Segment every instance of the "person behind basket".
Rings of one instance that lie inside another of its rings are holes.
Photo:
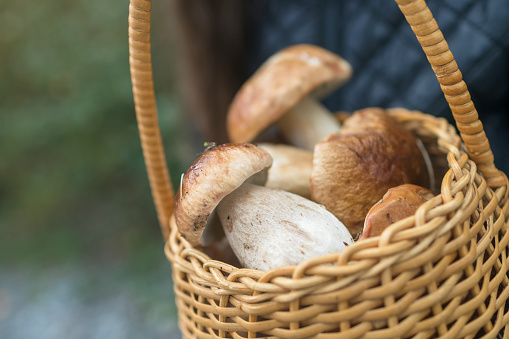
[[[404,107],[446,118],[454,124],[450,110],[435,76],[416,38],[395,2],[367,0],[348,1],[334,0],[280,0],[276,1],[260,0],[174,0],[173,14],[178,23],[179,48],[182,71],[182,86],[187,110],[199,122],[198,129],[204,139],[219,143],[226,142],[225,117],[228,106],[239,87],[267,58],[282,48],[293,44],[310,43],[318,45],[339,54],[353,66],[354,76],[345,86],[323,102],[332,110],[352,111],[365,107]],[[504,0],[462,1],[447,0],[438,2],[429,1],[428,5],[445,37],[462,73],[491,144],[497,168],[509,174],[509,19],[509,2]]]

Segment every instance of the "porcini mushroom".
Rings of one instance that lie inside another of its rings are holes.
[[[262,185],[266,182],[267,176],[266,170],[272,163],[272,158],[266,151],[252,144],[223,144],[209,149],[196,159],[183,177],[175,198],[175,219],[180,233],[191,245],[200,247],[208,244],[203,236],[209,224],[211,214],[223,198],[235,190],[247,181]]]
[[[342,221],[354,236],[362,231],[365,217],[371,207],[380,200],[387,190],[392,187],[407,183],[412,183],[425,187],[428,181],[425,167],[421,152],[417,146],[415,137],[382,109],[378,108],[367,108],[356,112],[345,121],[341,130],[328,136],[324,141],[316,145],[314,153],[313,168],[311,176],[311,188],[312,200],[322,204],[338,218]]]
[[[365,219],[363,232],[359,240],[380,235],[388,226],[398,221],[413,215],[421,205],[434,197],[433,193],[429,190],[423,187],[411,184],[405,184],[389,189],[380,201],[375,204],[369,211]]]
[[[216,209],[231,247],[244,267],[264,270],[285,265],[297,264],[301,261],[317,256],[341,251],[346,246],[354,241],[344,225],[321,206],[300,196],[279,190],[271,189],[248,182],[271,165],[272,160],[268,152],[252,144],[224,144],[211,149],[200,156],[185,174],[177,195],[175,211],[176,222],[180,232],[191,244],[199,246],[210,214]]]
[[[318,101],[345,83],[352,76],[352,69],[349,63],[336,54],[314,45],[301,44],[288,47],[280,51],[268,59],[259,69],[241,88],[236,95],[230,107],[227,117],[227,130],[230,140],[235,143],[252,141],[260,133],[271,125],[276,123],[290,144],[312,151],[315,144],[320,141],[327,135],[340,129],[340,125],[336,118]]]
[[[263,148],[272,156],[273,160],[272,166],[268,169],[268,177],[265,186],[269,188],[273,188],[282,190],[302,196],[311,200],[310,183],[310,178],[312,167],[313,156],[312,152],[286,144],[259,143],[258,146]]]

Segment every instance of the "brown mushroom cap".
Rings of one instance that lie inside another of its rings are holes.
[[[342,221],[354,236],[362,231],[365,217],[371,207],[382,198],[389,188],[407,183],[412,183],[425,186],[422,182],[422,174],[425,170],[424,161],[413,134],[405,129],[382,109],[376,108],[368,108],[356,112],[346,120],[341,131],[330,136],[324,141],[316,145],[313,160],[313,168],[311,176],[311,192],[313,200],[322,204],[338,218]]]
[[[378,236],[390,225],[398,221],[413,215],[421,205],[433,197],[433,193],[429,190],[420,186],[409,184],[405,184],[389,189],[381,200],[370,209],[366,217],[363,232],[360,239]]]
[[[269,126],[274,123],[290,109],[305,97],[311,95],[318,99],[330,93],[344,83],[351,77],[352,71],[350,64],[337,55],[322,48],[312,45],[303,44],[288,47],[280,51],[267,60],[260,68],[242,87],[236,95],[231,105],[227,118],[227,128],[230,140],[234,142],[249,142]]]
[[[219,202],[227,195],[242,185],[246,180],[250,182],[263,185],[267,178],[265,169],[269,168],[273,162],[269,153],[263,149],[252,144],[223,144],[206,151],[192,164],[184,176],[176,195],[175,212],[176,223],[180,233],[194,246],[204,245],[202,241],[202,236],[207,224],[207,220]]]

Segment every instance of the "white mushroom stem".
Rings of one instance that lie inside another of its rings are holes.
[[[287,112],[277,123],[284,137],[292,144],[300,148],[313,151],[315,144],[323,140],[327,135],[340,130],[341,126],[338,121],[328,109],[315,99],[311,97],[305,98]]]
[[[268,170],[268,177],[264,187],[279,189],[302,196],[311,200],[310,179],[313,163],[313,153],[309,151],[289,145],[281,144],[261,143],[257,145],[266,150],[272,156],[273,160],[272,166]]]
[[[224,228],[226,236],[233,250],[244,267],[266,271],[272,268],[297,264],[307,259],[340,251],[353,242],[351,235],[344,225],[322,206],[300,196],[283,191],[250,184],[244,184],[222,200],[217,207],[217,212]]]

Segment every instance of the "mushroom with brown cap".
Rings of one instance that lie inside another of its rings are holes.
[[[333,115],[322,105],[318,101],[345,83],[352,76],[352,69],[349,63],[336,54],[314,45],[301,44],[288,47],[280,51],[268,59],[248,81],[243,85],[234,98],[227,116],[227,130],[231,142],[249,142],[255,139],[257,135],[276,122],[288,142],[298,147],[312,151],[315,144],[320,141],[327,135],[340,129],[340,125]]]
[[[427,174],[422,155],[417,145],[415,136],[380,108],[367,108],[356,112],[346,120],[341,131],[330,135],[315,147],[311,180],[311,191],[313,200],[323,205],[345,224],[352,234],[356,235],[362,231],[365,217],[369,210],[385,193],[389,188],[403,184],[412,183],[425,187],[428,182]]]
[[[263,185],[267,177],[266,169],[272,164],[272,158],[266,151],[252,144],[223,144],[212,148],[203,153],[188,169],[182,180],[175,199],[175,218],[180,233],[192,246],[208,246],[207,239],[203,238],[211,214],[222,199],[242,185],[246,181]]]
[[[218,146],[206,152],[199,157],[186,173],[177,194],[175,213],[177,225],[181,234],[193,245],[202,245],[202,236],[207,226],[207,220],[212,212],[216,209],[231,247],[244,267],[265,270],[275,267],[294,264],[313,257],[341,251],[345,246],[353,242],[350,234],[343,224],[321,206],[298,195],[253,184],[247,182],[270,166],[272,161],[268,152],[252,144],[228,144]]]
[[[398,221],[413,215],[421,205],[434,197],[433,193],[429,189],[419,186],[411,184],[404,184],[389,189],[380,201],[373,205],[366,216],[364,224],[363,232],[359,240],[377,236],[381,234],[388,226]]]

